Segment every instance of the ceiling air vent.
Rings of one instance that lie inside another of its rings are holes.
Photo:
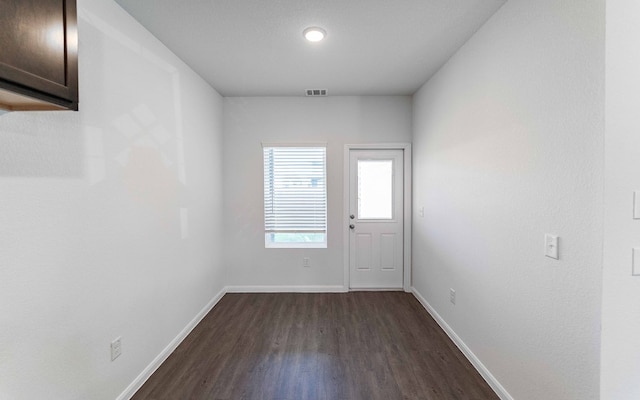
[[[327,96],[327,90],[325,89],[308,89],[304,92],[306,92],[306,96],[310,97],[314,97]]]

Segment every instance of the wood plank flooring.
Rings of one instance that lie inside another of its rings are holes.
[[[337,294],[227,294],[222,299],[135,395],[134,400],[194,399],[213,400],[432,400],[499,399],[463,355],[412,295],[402,292],[353,292]]]

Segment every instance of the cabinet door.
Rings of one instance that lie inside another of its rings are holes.
[[[0,74],[0,87],[16,93],[33,97],[71,109],[77,109],[78,98],[77,81],[77,23],[75,0],[0,0]]]

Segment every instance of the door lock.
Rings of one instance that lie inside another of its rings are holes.
[[[353,215],[352,213],[350,216],[351,217],[349,218],[353,220],[355,217],[354,213]]]

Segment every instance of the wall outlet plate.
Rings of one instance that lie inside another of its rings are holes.
[[[456,291],[454,289],[450,288],[450,301],[454,306],[456,303]]]

